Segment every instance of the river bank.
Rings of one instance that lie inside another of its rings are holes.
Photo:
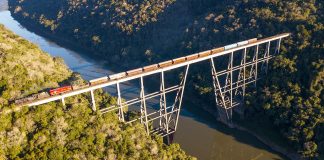
[[[28,29],[33,28],[31,30],[37,33],[38,35],[38,33],[35,29],[34,27],[29,27],[27,26]],[[67,46],[67,44],[69,44],[70,43],[64,43],[65,45],[62,45],[65,46],[66,45],[67,49],[68,48],[72,48],[69,46]],[[46,33],[42,34],[45,36],[43,37],[46,37],[50,39],[51,39],[53,38],[49,37],[45,35],[44,34]],[[201,106],[201,104],[197,104],[199,105],[195,105],[197,106]],[[79,50],[83,50],[81,49],[79,48]],[[25,26],[24,22],[23,25]],[[55,41],[57,40],[55,40],[53,39]],[[61,40],[61,42],[62,42],[62,41]]]
[[[234,116],[233,124],[230,126],[235,129],[246,132],[252,135],[257,139],[266,145],[274,151],[283,155],[292,160],[300,160],[302,159],[301,155],[300,155],[292,150],[292,148],[288,148],[288,146],[282,147],[284,146],[278,145],[279,141],[275,141],[275,140],[268,136],[262,135],[256,132],[253,128],[254,127],[261,127],[266,130],[266,127],[263,127],[252,121],[249,121],[245,119],[243,119],[243,123],[242,124],[242,119],[238,118],[234,118],[236,117],[240,117],[234,113],[233,118]],[[216,109],[212,108],[208,105],[201,101],[197,102],[198,101],[195,101],[197,106],[198,104],[203,110],[207,112],[214,117],[218,122],[218,114]],[[267,129],[268,132],[275,133],[273,130],[268,131],[270,130]],[[250,123],[250,127],[246,124],[246,123]]]
[[[49,33],[39,28],[39,26],[32,23],[28,23],[25,18],[20,17],[15,14],[11,14],[11,16],[27,29],[32,32],[33,32],[54,42],[58,45],[81,54],[82,56],[91,57],[92,59],[99,60],[103,60],[100,56],[96,54],[96,51],[94,51],[88,48],[73,42],[69,39],[65,37],[62,37],[62,36]],[[106,63],[110,63],[115,72],[126,70],[131,68],[131,66],[114,62],[115,61],[110,61]],[[13,10],[9,8],[9,10],[11,13],[14,11]],[[88,54],[91,53],[91,55]]]
[[[243,125],[237,125],[239,124],[235,123],[234,122],[233,127],[239,130],[247,132],[251,134],[255,137],[260,141],[265,144],[273,150],[280,153],[284,155],[290,159],[295,160],[301,160],[302,158],[298,153],[291,151],[278,145],[274,142],[273,142],[265,137],[260,135],[255,132],[253,132],[251,128],[247,128],[242,126]]]

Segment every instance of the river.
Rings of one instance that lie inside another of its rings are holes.
[[[189,109],[192,108],[200,108],[197,106],[192,106],[189,108],[183,107],[180,115],[178,129],[175,135],[174,141],[180,144],[183,149],[189,154],[204,160],[250,160],[285,159],[280,155],[270,150],[267,146],[263,144],[250,134],[234,129],[228,128],[221,124],[216,122],[215,118],[203,111],[198,109]],[[103,61],[92,59],[89,55],[92,53],[86,54],[80,54],[77,52],[58,45],[54,42],[47,39],[28,30],[17,22],[11,15],[10,11],[8,11],[7,0],[0,0],[0,23],[4,25],[9,29],[18,35],[38,45],[42,49],[47,52],[52,56],[58,56],[63,58],[70,69],[81,74],[84,79],[88,80],[104,76],[113,72],[109,69],[109,65]],[[125,91],[138,90],[138,86],[131,84],[124,84]],[[124,96],[133,97],[136,92],[123,92]]]

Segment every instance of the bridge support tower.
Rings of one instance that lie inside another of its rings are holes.
[[[227,67],[225,69],[217,70],[223,64],[217,64],[214,62],[214,58],[210,58],[211,69],[214,91],[216,106],[218,113],[218,120],[231,127],[232,125],[232,121],[233,111],[240,115],[243,119],[245,110],[244,104],[244,100],[247,84],[253,84],[256,88],[257,82],[261,76],[267,74],[269,60],[279,53],[280,47],[281,39],[278,39],[274,47],[271,46],[271,41],[270,41],[263,45],[257,45],[249,47],[246,47],[241,50],[233,52],[228,53],[216,58],[223,59],[228,59]],[[271,53],[271,47],[275,49]]]

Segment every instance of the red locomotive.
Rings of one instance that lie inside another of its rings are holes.
[[[53,89],[52,88],[49,92],[45,92],[34,94],[28,97],[23,98],[16,100],[15,101],[16,104],[21,104],[29,102],[34,100],[46,98],[50,96],[58,95],[64,93],[74,90],[76,90],[88,87],[94,85],[102,84],[103,83],[116,80],[130,76],[136,75],[145,72],[153,71],[155,70],[173,65],[182,63],[186,61],[191,61],[199,58],[200,57],[206,57],[210,55],[219,53],[220,52],[238,47],[249,44],[254,43],[258,41],[256,37],[252,39],[248,40],[218,48],[194,54],[183,57],[177,58],[172,60],[166,61],[136,69],[130,70],[126,72],[123,72],[103,77],[95,79],[89,81],[89,83],[84,85],[80,85],[66,86]]]
[[[72,90],[72,87],[70,86],[66,86],[62,87],[50,90],[49,92],[51,96],[56,95],[67,92]]]

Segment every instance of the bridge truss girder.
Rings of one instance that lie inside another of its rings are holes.
[[[259,74],[267,74],[269,62],[275,55],[279,54],[280,48],[281,39],[278,39],[274,51],[271,55],[271,41],[267,42],[262,54],[260,51],[260,44],[253,46],[244,48],[238,51],[232,52],[223,56],[229,56],[228,59],[227,68],[219,71],[216,69],[218,66],[214,61],[214,57],[210,58],[211,71],[213,83],[215,99],[219,115],[219,120],[227,124],[231,124],[233,112],[233,108],[242,104],[243,103],[247,85],[252,84],[256,87],[258,79],[260,79]],[[247,53],[249,49],[254,49],[253,57],[249,62]],[[234,55],[238,55],[240,63],[235,66],[233,60]],[[215,57],[218,58],[222,57]]]
[[[109,86],[116,86],[117,99],[117,103],[112,106],[104,108],[99,108],[101,113],[112,112],[118,112],[118,117],[120,121],[127,123],[131,123],[138,120],[144,125],[148,134],[155,133],[164,136],[174,133],[177,129],[178,121],[182,103],[184,89],[189,68],[189,65],[204,61],[210,61],[215,98],[220,115],[225,115],[224,122],[232,121],[232,109],[243,101],[245,94],[247,85],[252,84],[256,85],[262,74],[267,74],[269,60],[279,53],[281,39],[290,36],[289,32],[255,41],[242,44],[237,43],[235,48],[222,47],[182,57],[176,59],[184,60],[175,64],[173,60],[159,63],[156,69],[145,71],[143,66],[141,71],[135,74],[129,75],[127,70],[126,75],[117,79],[113,79],[102,83],[92,84],[83,88],[77,89],[64,93],[22,104],[30,107],[39,105],[54,101],[61,100],[64,107],[65,103],[65,98],[90,92],[90,95],[93,111],[97,110],[94,91]],[[129,100],[125,100],[121,92],[120,84],[131,81],[140,79],[140,90],[139,97]],[[181,67],[185,67],[184,73],[179,84],[170,87],[166,87],[165,80],[165,72]],[[158,91],[149,94],[145,93],[144,84],[144,77],[155,74],[159,74],[160,78],[160,87]],[[140,117],[133,120],[127,120],[129,116],[125,118],[125,113],[126,107],[130,106],[138,103],[140,107]],[[150,105],[146,102],[156,97],[160,99],[159,104],[159,108],[152,112],[148,111]],[[177,93],[171,106],[166,105],[171,102],[167,100],[166,95],[172,93]],[[213,62],[219,60],[225,56],[229,56],[224,66],[220,65],[224,62],[220,63]],[[164,66],[159,65],[171,61],[172,64]],[[276,42],[276,45],[272,45],[272,42]],[[250,50],[254,51],[250,56]],[[264,44],[266,47],[261,48]],[[226,69],[219,68],[220,66]]]
[[[177,127],[180,114],[185,86],[188,73],[190,64],[184,67],[184,70],[179,84],[171,87],[166,87],[165,80],[165,70],[158,73],[160,77],[160,87],[159,91],[147,94],[145,93],[144,76],[139,77],[140,83],[140,93],[139,97],[128,100],[123,102],[119,83],[116,84],[117,96],[117,104],[113,106],[106,108],[101,109],[101,113],[105,113],[113,111],[118,111],[118,117],[120,121],[127,123],[132,123],[138,121],[144,125],[148,135],[152,134],[156,134],[164,137],[173,133],[177,130]],[[139,104],[140,108],[140,113],[139,117],[128,121],[125,120],[125,115],[124,108],[135,104]],[[159,98],[159,108],[149,113],[147,108],[154,108],[147,104],[147,100],[153,99],[155,98]],[[173,101],[167,100],[166,95],[175,92],[175,97]],[[172,105],[168,105],[169,102]]]

